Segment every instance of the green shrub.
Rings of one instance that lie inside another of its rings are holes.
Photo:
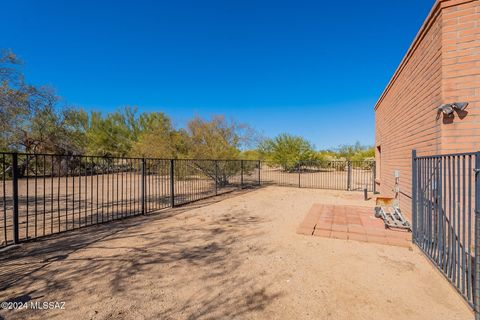
[[[269,165],[276,165],[281,167],[285,171],[295,171],[300,161],[313,160],[317,160],[317,155],[312,145],[304,138],[287,134],[281,134],[274,138],[265,140],[260,145],[260,152]]]

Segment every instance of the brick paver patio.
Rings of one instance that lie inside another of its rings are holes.
[[[351,240],[404,247],[411,247],[411,233],[403,230],[395,229],[386,229],[383,220],[374,217],[374,208],[370,207],[339,205],[332,205],[314,204],[298,228],[296,233],[307,235],[347,240]]]

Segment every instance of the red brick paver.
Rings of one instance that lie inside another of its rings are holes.
[[[395,229],[386,229],[383,220],[374,217],[374,209],[369,207],[338,205],[330,205],[314,204],[298,228],[296,233],[322,237],[365,242],[404,247],[411,247],[411,233],[406,231]]]

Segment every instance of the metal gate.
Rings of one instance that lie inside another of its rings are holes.
[[[475,310],[478,317],[479,305],[479,296],[478,292],[480,277],[479,241],[480,237],[480,202],[480,178],[478,173],[480,168],[480,152],[417,157],[414,149],[412,156],[412,206],[413,240],[465,299]]]

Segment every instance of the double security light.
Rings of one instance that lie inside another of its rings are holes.
[[[437,112],[439,116],[441,112],[442,114],[443,112],[444,116],[451,117],[453,116],[454,110],[461,111],[462,111],[467,107],[468,103],[469,102],[453,102],[455,103],[447,104],[443,104],[439,107],[437,108]]]

